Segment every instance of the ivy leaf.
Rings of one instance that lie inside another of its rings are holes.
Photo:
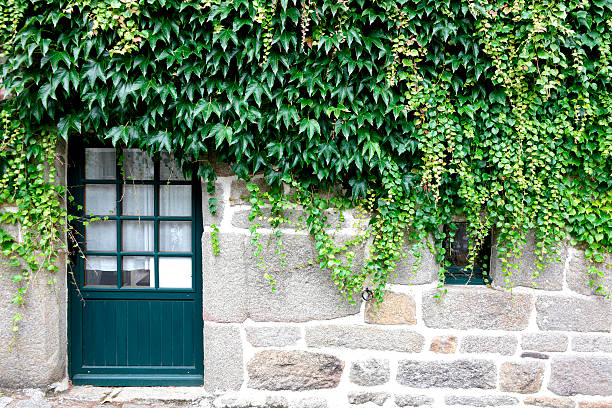
[[[351,185],[352,191],[352,195],[353,199],[357,199],[366,197],[367,185],[367,183],[362,179],[350,179],[349,182],[350,187]]]
[[[50,82],[48,82],[40,87],[39,92],[39,97],[42,104],[44,108],[47,108],[47,102],[50,95],[54,100],[55,98],[55,90]]]
[[[158,131],[149,138],[149,142],[152,144],[156,144],[160,146],[164,149],[169,152],[172,152],[171,140],[170,133],[166,131]]]
[[[127,144],[129,139],[129,135],[128,130],[126,126],[116,126],[112,128],[105,134],[105,138],[111,138],[113,145],[117,145],[121,141]]]
[[[204,100],[200,100],[196,105],[193,114],[195,118],[202,113],[203,113],[202,119],[205,124],[210,117],[213,112],[216,112],[219,116],[220,112],[218,106],[215,101]]]
[[[68,135],[71,128],[76,130],[77,132],[81,132],[81,122],[72,115],[67,115],[69,116],[62,117],[58,122],[57,126],[59,134],[64,140],[68,140]]]
[[[362,149],[362,154],[366,154],[366,152],[367,152],[369,160],[371,161],[375,154],[379,157],[379,160],[382,156],[382,154],[380,146],[378,142],[372,141],[367,141],[369,142],[365,143]]]
[[[93,87],[96,79],[100,79],[104,82],[106,78],[101,66],[95,62],[91,61],[87,63],[86,62],[85,66],[84,76],[88,78],[90,87]]]
[[[336,146],[333,143],[330,142],[323,144],[322,143],[319,147],[319,156],[324,156],[326,165],[330,164],[332,156],[332,155],[336,156],[338,153]]]
[[[117,89],[117,93],[120,105],[124,106],[128,96],[133,94],[142,87],[143,81],[133,83],[128,83],[120,84]]]
[[[226,140],[228,144],[231,144],[233,133],[233,129],[230,127],[222,125],[224,124],[217,123],[211,129],[210,133],[215,139],[215,146],[218,148]]]
[[[49,58],[52,68],[53,71],[56,71],[60,62],[64,62],[67,68],[70,68],[72,64],[70,57],[67,52],[60,51],[56,51],[51,54]]]
[[[300,123],[299,130],[300,133],[304,133],[305,129],[306,130],[308,135],[308,139],[311,140],[315,134],[320,134],[321,132],[320,126],[317,120],[313,119],[302,119]]]
[[[502,89],[496,89],[489,94],[489,99],[491,103],[498,103],[502,105],[506,105],[506,98],[505,91]]]
[[[261,105],[261,95],[263,94],[264,90],[260,83],[250,82],[245,89],[244,97],[244,101],[246,102],[250,96],[254,94],[254,98],[257,105],[259,108]]]
[[[214,197],[210,197],[209,200],[208,205],[209,203],[209,210],[211,214],[211,215],[215,215],[217,213],[217,209],[218,199]]]

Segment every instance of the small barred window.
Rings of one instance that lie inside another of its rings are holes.
[[[470,239],[466,222],[457,222],[455,231],[449,224],[444,227],[447,237],[444,242],[444,246],[446,250],[445,257],[446,270],[445,277],[447,284],[460,284],[483,285],[489,283],[488,275],[491,249],[491,235],[487,235],[472,264],[470,263],[469,250]]]

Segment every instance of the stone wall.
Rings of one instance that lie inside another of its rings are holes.
[[[0,256],[0,298],[3,303],[0,309],[0,387],[45,387],[66,378],[66,357],[67,331],[66,318],[67,304],[66,253],[62,252],[56,262],[60,272],[53,274],[42,272],[27,282],[17,283],[10,281],[15,271],[7,265],[6,259]],[[65,185],[67,149],[67,144],[60,140],[56,150],[56,181]],[[27,289],[26,302],[22,308],[9,303],[20,286]],[[21,228],[17,225],[1,225],[2,228],[19,240]],[[18,312],[23,318],[19,325],[19,330],[15,334],[11,331],[13,315]],[[9,205],[0,206],[0,211],[16,211]],[[9,341],[16,340],[9,351]]]
[[[260,228],[264,245],[263,268],[257,266],[250,240],[246,186],[223,169],[217,183],[218,215],[210,217],[204,196],[205,232],[203,236],[205,389],[218,394],[215,407],[418,407],[484,407],[493,406],[576,407],[612,407],[612,309],[610,300],[594,295],[585,276],[587,265],[583,252],[563,244],[560,263],[548,266],[533,283],[534,257],[528,252],[534,245],[532,236],[528,241],[520,270],[513,273],[514,289],[508,293],[496,263],[491,267],[495,286],[450,286],[440,301],[436,296],[437,266],[432,255],[425,253],[419,271],[412,273],[415,260],[409,257],[401,262],[396,280],[380,308],[363,301],[351,306],[339,296],[327,272],[303,263],[314,258],[313,240],[303,231],[282,230],[288,264],[281,268],[270,229]],[[221,253],[214,257],[210,242],[210,222],[218,225]],[[340,240],[354,234],[350,213],[336,234]],[[278,289],[273,293],[264,273],[273,274]],[[611,288],[612,268],[604,266],[609,277],[604,283]],[[360,253],[356,259],[363,260],[366,253]]]
[[[595,408],[612,408],[612,302],[594,294],[585,275],[588,265],[581,250],[562,244],[561,263],[549,267],[532,283],[533,260],[526,251],[521,269],[512,274],[516,285],[511,294],[503,287],[503,279],[493,263],[494,287],[470,286],[450,286],[440,301],[436,296],[437,264],[427,250],[416,273],[414,258],[403,258],[394,283],[380,309],[366,301],[350,305],[339,295],[327,272],[307,263],[314,255],[313,241],[307,233],[290,229],[283,230],[288,265],[281,267],[270,229],[261,228],[264,268],[258,267],[250,240],[246,184],[233,178],[226,167],[220,167],[217,184],[218,214],[209,215],[207,193],[203,196],[204,233],[202,238],[205,389],[216,396],[214,407],[287,407],[291,408],[350,407],[458,407],[519,406]],[[51,288],[43,277],[32,287],[14,351],[0,347],[0,387],[46,386],[65,377],[66,357],[66,282],[64,273]],[[0,307],[0,343],[7,345],[13,306]],[[335,234],[339,241],[355,235],[353,216],[349,213]],[[1,267],[0,294],[7,300],[16,287],[8,279],[11,270]],[[210,237],[213,221],[219,228],[221,255],[213,256]],[[602,284],[612,288],[612,267],[604,265],[607,276]],[[275,276],[277,290],[273,293],[265,272]],[[366,258],[365,248],[355,257],[359,264]]]

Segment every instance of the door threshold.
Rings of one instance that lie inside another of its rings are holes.
[[[111,387],[163,386],[203,386],[203,375],[161,374],[163,375],[127,374],[75,374],[72,378],[72,385],[87,385]]]

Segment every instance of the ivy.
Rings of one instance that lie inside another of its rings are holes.
[[[486,236],[493,230],[508,288],[527,233],[532,231],[537,240],[537,275],[547,263],[553,262],[564,239],[583,247],[592,265],[592,281],[598,293],[609,293],[596,283],[604,253],[612,251],[612,98],[611,79],[612,5],[604,1],[405,0],[257,0],[178,1],[174,0],[35,0],[24,2],[14,0],[1,7],[3,49],[8,57],[0,80],[12,96],[11,103],[1,102],[22,138],[26,164],[36,166],[45,160],[35,153],[49,137],[93,137],[153,152],[172,151],[184,164],[200,162],[200,176],[211,182],[216,176],[204,158],[213,153],[244,180],[261,173],[274,190],[264,194],[251,187],[252,235],[256,256],[262,256],[259,229],[267,205],[279,256],[284,260],[283,237],[279,227],[289,220],[282,213],[300,207],[307,215],[298,228],[304,228],[315,238],[318,266],[328,269],[339,289],[351,300],[367,283],[380,300],[407,242],[420,242],[430,235],[434,238],[431,248],[440,266],[441,294],[445,267],[444,224],[453,228],[453,214],[462,214],[467,219],[472,264]],[[325,219],[328,206],[353,206],[369,214],[369,223],[352,243],[337,242]],[[2,202],[26,195],[17,172],[20,161],[2,160],[9,186]],[[355,268],[354,247],[368,242],[372,248],[363,268]],[[332,189],[344,193],[332,200],[316,192]],[[284,194],[283,183],[291,186],[291,195]],[[421,248],[408,246],[410,252],[418,254]],[[28,171],[27,181],[37,177]]]
[[[137,50],[140,42],[149,35],[149,31],[139,29],[132,17],[140,13],[138,0],[115,0],[107,1],[85,0],[78,0],[69,3],[63,11],[69,18],[76,9],[83,10],[89,10],[91,22],[91,27],[86,36],[91,37],[96,36],[99,32],[104,31],[111,30],[117,34],[119,39],[109,51],[110,54],[125,54]]]
[[[17,31],[19,24],[24,17],[24,13],[28,3],[24,0],[5,0],[0,5],[0,58],[4,56],[9,50],[9,46],[12,42]]]
[[[212,225],[211,223],[211,240],[212,254],[216,256],[220,254],[220,243],[218,235],[219,233],[219,229],[217,225],[213,223]]]
[[[0,147],[0,163],[4,167],[0,181],[0,201],[3,205],[0,215],[0,225],[12,225],[19,233],[11,235],[5,230],[0,230],[0,248],[3,256],[2,265],[17,288],[10,302],[17,306],[24,306],[31,286],[38,283],[43,276],[47,279],[46,284],[51,285],[57,283],[57,278],[52,275],[59,270],[59,252],[67,249],[63,239],[66,233],[65,221],[68,217],[64,204],[66,188],[56,181],[55,175],[57,134],[51,131],[46,131],[36,137],[31,137],[24,131],[9,104],[0,111],[0,121],[2,140]],[[15,341],[23,311],[19,307],[13,318],[12,330],[15,336],[10,342],[9,346]]]

